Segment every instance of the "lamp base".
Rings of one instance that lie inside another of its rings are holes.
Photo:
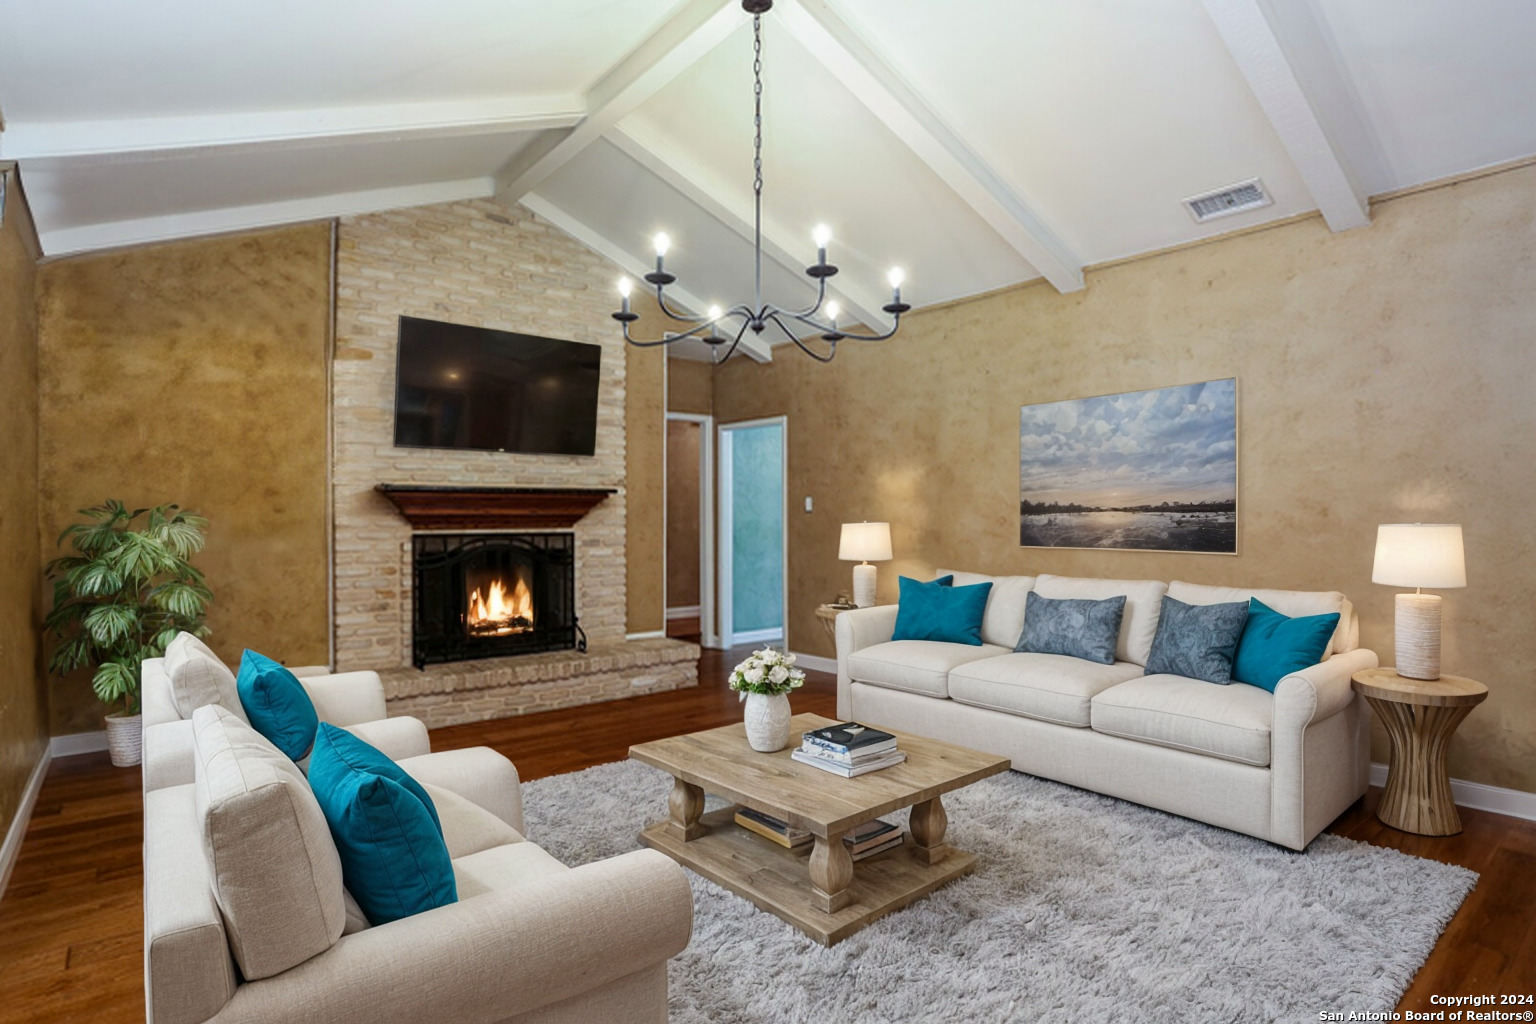
[[[855,606],[861,608],[872,607],[875,603],[877,569],[875,565],[866,562],[853,566],[853,597]]]
[[[1395,599],[1395,670],[1402,677],[1424,680],[1440,679],[1441,647],[1442,598],[1438,595],[1399,593]]]

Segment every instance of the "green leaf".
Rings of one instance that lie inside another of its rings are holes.
[[[56,604],[44,618],[44,625],[47,630],[58,632],[68,626],[77,625],[93,605],[71,602],[72,603]]]
[[[103,646],[111,646],[130,636],[134,631],[138,618],[138,610],[136,606],[113,604],[95,606],[86,615],[84,619],[85,628],[96,643]]]
[[[178,581],[171,581],[153,589],[147,596],[150,603],[174,615],[190,619],[200,617],[206,610],[205,590],[194,585]]]
[[[57,675],[63,675],[83,667],[90,662],[94,646],[88,634],[81,633],[60,644],[55,650],[49,662],[50,672]]]
[[[93,561],[70,573],[70,582],[74,593],[81,597],[113,597],[122,590],[124,581],[121,575],[108,563],[101,561]]]
[[[137,701],[139,682],[137,668],[121,660],[106,661],[99,666],[93,677],[93,690],[102,703],[111,704],[122,701],[131,708]]]

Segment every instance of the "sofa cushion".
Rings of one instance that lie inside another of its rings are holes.
[[[178,715],[183,720],[190,719],[197,708],[215,703],[234,712],[241,720],[249,721],[239,699],[235,674],[196,635],[183,631],[176,636],[166,648],[164,665],[170,684],[170,697]]]
[[[1247,603],[1254,598],[1288,617],[1305,616],[1338,612],[1342,617],[1324,653],[1324,660],[1332,654],[1352,650],[1355,645],[1350,632],[1353,619],[1353,612],[1349,600],[1338,591],[1312,592],[1199,585],[1176,580],[1168,584],[1168,595],[1187,604],[1202,605],[1238,602]]]
[[[239,697],[250,723],[288,757],[296,761],[307,756],[313,743],[318,723],[316,710],[304,687],[292,673],[276,661],[251,650],[244,650],[236,681]]]
[[[1181,676],[1153,675],[1132,679],[1101,692],[1092,699],[1091,726],[1098,732],[1257,766],[1267,766],[1270,761],[1270,740],[1274,697],[1268,692],[1239,682],[1223,687]]]
[[[1145,666],[1155,634],[1161,599],[1167,591],[1166,583],[1153,580],[1125,580],[1078,578],[1042,574],[1036,579],[1035,592],[1046,598],[1100,600],[1119,595],[1126,596],[1125,609],[1115,653],[1116,661],[1126,661]]]
[[[223,918],[231,950],[246,980],[257,980],[281,973],[329,948],[340,937],[345,919],[341,862],[325,819],[308,783],[291,760],[231,711],[217,705],[207,705],[193,712],[195,793],[205,855],[210,869],[214,896]]]
[[[1332,613],[1291,618],[1272,609],[1257,599],[1251,599],[1248,619],[1238,646],[1233,669],[1234,679],[1274,692],[1282,677],[1320,663],[1338,623],[1339,613]]]
[[[468,899],[483,893],[502,890],[564,873],[571,870],[531,841],[493,847],[475,854],[457,858],[452,862],[460,899]]]
[[[988,657],[1009,653],[1008,648],[991,645],[972,646],[930,641],[889,641],[858,650],[848,658],[850,676],[854,681],[941,698],[948,697],[948,679],[950,671],[957,666]]]
[[[893,639],[937,641],[979,646],[982,620],[991,583],[982,583],[964,587],[953,587],[948,576],[930,583],[925,583],[902,576],[899,580],[900,595],[897,618],[893,631]]]
[[[328,723],[319,726],[308,776],[340,855],[346,887],[371,924],[377,926],[457,901],[450,856],[430,800],[420,785],[398,770],[381,770],[379,762],[388,760],[361,740]]]
[[[1045,598],[1032,591],[1027,597],[1025,625],[1014,651],[1070,656],[1106,665],[1113,664],[1126,600],[1123,595],[1097,600]]]
[[[518,831],[495,814],[453,791],[430,783],[421,783],[436,808],[442,828],[442,834],[450,856],[455,859],[498,846],[526,841]]]
[[[1027,595],[1034,588],[1035,576],[989,576],[980,574],[941,569],[936,572],[941,576],[948,575],[953,578],[953,586],[959,587],[988,582],[992,584],[981,626],[981,639],[983,643],[1013,648],[1022,632]]]
[[[1248,616],[1249,607],[1246,602],[1190,605],[1165,595],[1162,601],[1158,627],[1144,674],[1168,674],[1185,676],[1223,685],[1230,683],[1236,649]]]
[[[949,674],[949,696],[955,701],[1072,727],[1090,727],[1090,700],[1096,694],[1143,673],[1140,666],[1125,662],[1105,665],[1069,656],[1035,653],[1012,653],[959,665]]]

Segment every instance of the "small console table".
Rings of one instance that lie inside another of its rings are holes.
[[[1451,791],[1446,761],[1451,736],[1475,706],[1485,700],[1489,689],[1480,682],[1458,676],[1443,676],[1436,680],[1418,680],[1398,675],[1392,667],[1359,671],[1352,676],[1352,689],[1364,696],[1384,725],[1390,741],[1389,772],[1377,816],[1386,825],[1410,833],[1434,836],[1453,835],[1462,829]]]

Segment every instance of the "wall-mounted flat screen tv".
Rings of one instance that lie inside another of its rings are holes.
[[[399,318],[399,335],[395,427],[395,446],[591,456],[595,451],[601,346],[403,316]]]

